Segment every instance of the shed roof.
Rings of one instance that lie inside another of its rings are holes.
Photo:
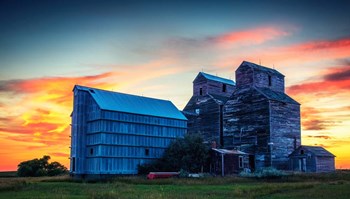
[[[258,70],[266,72],[271,74],[275,74],[281,76],[285,77],[284,76],[283,74],[274,69],[273,69],[263,66],[250,62],[246,61],[243,61],[239,67],[244,66],[248,66],[256,70]]]
[[[242,155],[246,155],[248,154],[241,151],[237,150],[233,150],[223,149],[212,148],[212,150],[221,154],[231,154]]]
[[[299,103],[290,97],[285,93],[284,92],[280,92],[274,91],[268,88],[263,88],[259,87],[259,88],[256,87],[254,88],[266,97],[271,100],[279,101],[281,102],[295,104],[301,105]]]
[[[106,110],[122,112],[153,116],[169,118],[177,119],[182,120],[187,120],[185,116],[179,111],[171,101],[139,96],[122,93],[109,91],[77,85],[73,88],[76,89],[81,90],[89,92],[101,109]]]
[[[300,146],[291,154],[288,156],[293,156],[300,155],[299,152],[300,150],[304,150],[309,152],[316,156],[331,157],[335,157],[335,155],[334,155],[322,147],[318,146],[307,146],[304,145]]]
[[[196,78],[200,75],[209,80],[215,81],[230,85],[235,85],[235,82],[232,80],[224,78],[217,76],[202,72],[199,72],[199,73],[195,79],[198,79]]]

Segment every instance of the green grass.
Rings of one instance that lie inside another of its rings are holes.
[[[145,177],[120,177],[108,182],[88,183],[74,181],[67,176],[32,178],[0,178],[0,198],[105,198],[171,198],[179,198],[183,199],[190,198],[198,198],[202,199],[209,198],[322,198],[348,198],[350,195],[350,172],[338,172],[331,174],[298,174],[289,176],[281,179],[267,180],[250,179],[237,177],[207,177],[199,179],[186,179],[182,178],[166,179],[146,180]]]

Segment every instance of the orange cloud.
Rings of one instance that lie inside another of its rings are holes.
[[[11,170],[15,170],[18,163],[24,160],[39,157],[46,154],[53,155],[52,160],[61,160],[64,165],[68,166],[68,158],[63,158],[63,154],[69,154],[70,138],[70,118],[69,116],[72,110],[72,90],[75,84],[79,84],[108,89],[115,88],[116,82],[110,82],[105,79],[118,77],[121,74],[109,72],[93,76],[69,77],[57,77],[41,78],[22,80],[9,80],[0,82],[0,93],[3,97],[3,102],[0,108],[1,112],[0,123],[0,143],[13,143],[4,148],[0,148],[1,159],[6,160],[6,167],[0,167],[0,170],[8,169],[10,164],[12,166]],[[14,156],[9,156],[5,158],[6,154],[17,154]]]
[[[240,31],[236,31],[227,33],[213,38],[213,39],[217,44],[222,45],[229,47],[235,45],[248,45],[255,44],[255,45],[263,43],[270,40],[277,39],[277,38],[289,35],[290,33],[285,30],[282,29],[282,28],[270,26],[271,27],[261,27]]]

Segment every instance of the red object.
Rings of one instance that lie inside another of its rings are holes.
[[[176,177],[179,176],[179,172],[151,172],[147,175],[147,179],[151,179],[164,178]]]

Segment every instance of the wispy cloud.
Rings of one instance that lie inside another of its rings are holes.
[[[215,49],[218,50],[224,48],[224,49],[250,45],[258,45],[264,43],[268,41],[274,40],[290,35],[293,31],[288,29],[276,26],[265,26],[263,27],[256,27],[248,29],[240,30],[235,30],[227,32],[220,34],[194,38],[178,37],[168,39],[165,43],[167,45],[164,47],[180,51],[189,49],[195,49],[199,51],[211,49]]]

